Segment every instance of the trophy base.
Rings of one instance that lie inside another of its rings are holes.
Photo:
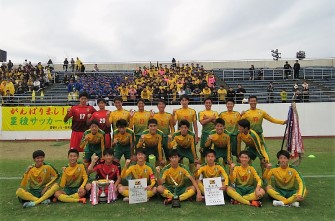
[[[100,201],[98,202],[102,204],[107,203],[107,197],[99,197],[98,201]]]
[[[181,208],[181,205],[179,199],[173,199],[172,202],[172,206],[170,207],[175,208]]]

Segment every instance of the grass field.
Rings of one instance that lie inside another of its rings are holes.
[[[193,201],[182,202],[182,208],[178,209],[174,209],[163,205],[161,198],[157,197],[144,204],[129,205],[121,200],[111,204],[101,204],[93,207],[91,204],[72,204],[58,203],[47,205],[41,205],[31,208],[24,209],[15,196],[15,192],[19,185],[21,177],[26,167],[33,162],[31,155],[34,150],[41,149],[45,151],[46,155],[46,161],[52,163],[58,170],[67,163],[67,156],[68,141],[51,141],[47,142],[31,141],[0,142],[0,216],[2,221],[7,220],[79,220],[83,221],[88,220],[189,220],[305,220],[335,220],[335,168],[334,164],[335,154],[335,138],[315,138],[304,139],[306,153],[299,170],[305,178],[306,185],[309,193],[305,201],[301,204],[301,208],[273,207],[267,196],[263,199],[263,208],[258,208],[241,205],[230,205],[228,199],[225,206],[206,206],[202,201],[201,203]],[[270,158],[273,164],[276,164],[275,154],[279,149],[281,144],[281,140],[272,140],[268,139],[267,144],[269,148]],[[259,163],[256,161],[254,165],[259,171]],[[314,155],[316,158],[309,158],[308,155]]]

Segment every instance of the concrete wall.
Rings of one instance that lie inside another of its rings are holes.
[[[302,136],[335,136],[335,124],[334,126],[335,118],[334,114],[335,112],[335,102],[323,103],[302,103],[297,104],[297,107],[299,115],[301,132]],[[1,131],[1,127],[0,129],[0,140],[19,140],[42,139],[69,139],[72,131]],[[287,115],[290,104],[278,104],[258,104],[258,108],[265,110],[269,114],[274,117],[283,120],[287,118]],[[285,125],[281,125],[273,124],[265,120],[263,123],[264,135],[266,137],[282,137],[285,130]],[[249,108],[249,104],[240,104],[235,106],[235,110],[240,112]],[[219,113],[227,109],[224,105],[213,105],[212,109],[218,111]],[[204,105],[193,105],[192,107],[197,111],[204,110]],[[172,113],[172,109],[180,108],[180,106],[166,106],[166,111]],[[144,109],[158,111],[156,106],[148,106]],[[137,107],[126,107],[127,110],[133,109],[137,110]],[[198,122],[199,130],[199,135],[201,135],[201,126]],[[2,125],[2,117],[0,119],[0,128]],[[114,110],[114,107],[108,107],[109,110]],[[1,108],[0,110],[0,117],[2,115]]]

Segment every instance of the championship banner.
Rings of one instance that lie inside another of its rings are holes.
[[[203,181],[205,196],[205,200],[206,206],[215,205],[223,205],[225,204],[223,191],[219,189],[222,187],[222,178],[220,177],[215,177],[213,178],[204,178]]]
[[[147,187],[147,179],[145,178],[140,179],[128,180],[129,190],[129,204],[131,204],[142,203],[147,202],[147,190],[144,189]]]
[[[2,131],[41,131],[48,130],[46,131],[67,130],[71,130],[72,118],[67,121],[69,122],[63,122],[64,117],[67,113],[67,109],[71,107],[69,106],[32,106],[28,107],[2,107]]]

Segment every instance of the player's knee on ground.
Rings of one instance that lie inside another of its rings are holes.
[[[79,188],[78,191],[78,196],[81,198],[85,197],[86,193],[86,190],[83,188]]]
[[[22,192],[23,193],[25,190],[22,188],[18,188],[16,191],[16,196],[20,196]]]
[[[158,193],[162,194],[164,192],[165,188],[161,185],[159,185],[156,189]]]
[[[63,191],[56,191],[54,195],[54,197],[56,197],[58,199],[60,195],[65,194],[67,194]]]
[[[86,183],[85,189],[87,192],[91,190],[92,186],[91,182],[90,184],[89,182],[87,185]]]

